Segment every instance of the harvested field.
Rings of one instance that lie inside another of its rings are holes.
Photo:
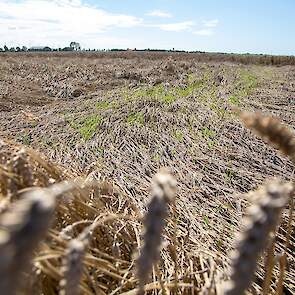
[[[136,253],[141,246],[142,222],[149,200],[151,178],[163,167],[168,167],[177,181],[176,203],[171,204],[163,239],[158,271],[154,269],[147,287],[151,294],[156,294],[163,284],[175,294],[197,294],[202,290],[206,294],[220,294],[219,283],[229,278],[229,251],[233,248],[236,233],[240,231],[245,210],[251,203],[246,194],[275,176],[285,181],[294,181],[294,163],[243,126],[235,109],[275,116],[294,134],[295,124],[295,66],[270,66],[194,60],[194,55],[166,54],[158,58],[142,53],[134,56],[95,56],[14,54],[0,55],[0,176],[0,212],[8,211],[10,205],[20,198],[21,193],[34,186],[44,187],[78,177],[88,180],[76,180],[74,188],[59,199],[52,226],[46,238],[34,254],[34,264],[24,289],[29,294],[56,294],[62,289],[63,265],[68,241],[75,238],[93,222],[100,221],[85,249],[81,289],[83,294],[136,294],[137,284],[135,266]],[[284,294],[295,294],[294,270],[295,266],[295,235],[291,235],[287,255],[288,263],[285,275]],[[274,254],[276,258],[283,252],[288,230],[289,210],[288,204],[283,211],[281,224],[277,234]],[[264,259],[261,258],[250,295],[261,292],[265,275]],[[276,261],[273,276],[270,282],[270,294],[276,290],[281,266]],[[294,231],[295,222],[293,217],[289,226]],[[177,291],[174,286],[176,277],[178,282]]]

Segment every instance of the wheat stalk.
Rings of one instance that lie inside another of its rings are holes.
[[[137,274],[139,282],[139,289],[138,294],[144,294],[144,286],[147,282],[153,266],[159,259],[159,251],[163,229],[165,225],[165,219],[168,215],[168,204],[172,202],[174,199],[176,187],[176,181],[167,170],[162,170],[157,174],[155,175],[152,181],[152,198],[149,204],[147,213],[144,220],[145,232],[143,236],[143,246],[137,262]]]
[[[293,188],[292,183],[283,183],[280,181],[274,181],[258,189],[253,195],[254,202],[253,206],[249,208],[248,216],[243,222],[245,227],[243,232],[237,242],[235,250],[233,254],[231,266],[230,279],[226,287],[225,295],[239,295],[244,293],[246,289],[250,287],[256,268],[257,260],[260,254],[266,247],[268,242],[269,234],[275,230],[280,218],[280,214],[287,202],[292,192]]]

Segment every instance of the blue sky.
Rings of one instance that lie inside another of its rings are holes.
[[[206,0],[150,0],[146,1],[124,0],[22,0],[13,1],[0,0],[0,45],[16,46],[21,45],[31,46],[36,45],[46,45],[54,47],[61,47],[66,46],[72,41],[79,41],[84,48],[155,48],[194,50],[225,52],[239,52],[281,54],[295,54],[295,0]]]

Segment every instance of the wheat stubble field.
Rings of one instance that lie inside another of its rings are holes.
[[[249,61],[245,64],[201,57],[193,54],[127,53],[76,54],[1,54],[0,59],[0,247],[0,289],[14,295],[16,287],[25,294],[139,294],[138,286],[145,285],[146,294],[243,294],[238,291],[227,291],[222,287],[231,275],[230,266],[237,272],[235,285],[242,285],[255,265],[255,243],[264,250],[259,256],[255,277],[247,294],[295,294],[294,218],[290,218],[294,193],[289,182],[294,180],[294,140],[283,132],[295,133],[295,65],[264,65]],[[246,247],[245,253],[231,262],[230,252],[235,246],[236,236],[243,228],[243,219],[252,204],[251,223],[246,226],[246,231],[254,228],[254,236],[241,238],[240,246]],[[262,245],[264,239],[263,224],[270,221],[269,231],[274,231],[279,218],[281,223],[276,233]],[[262,116],[276,116],[286,128],[281,131],[276,122],[264,120]],[[250,193],[274,178],[282,179],[265,186],[254,195]],[[145,272],[153,260],[157,261],[146,279]],[[243,122],[263,135],[263,139],[245,126]],[[289,158],[266,142],[271,141],[284,152]],[[239,115],[238,109],[252,113]],[[279,196],[276,204],[269,196]],[[171,172],[160,170],[166,166]],[[161,240],[159,258],[157,252]],[[256,117],[253,112],[262,112]],[[142,256],[138,259],[139,248]]]

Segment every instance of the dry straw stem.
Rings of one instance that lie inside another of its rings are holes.
[[[157,262],[159,258],[159,251],[163,229],[165,225],[165,219],[168,215],[168,204],[175,200],[176,182],[175,180],[166,169],[162,169],[159,173],[155,175],[152,181],[152,198],[149,204],[147,213],[144,220],[145,232],[143,236],[143,246],[137,262],[137,274],[139,282],[139,287],[138,294],[144,294],[144,286],[147,282],[152,269],[153,264]]]
[[[292,183],[282,183],[280,180],[276,180],[262,187],[253,194],[253,198],[254,202],[253,206],[249,208],[248,217],[245,218],[244,223],[244,230],[237,242],[236,248],[233,254],[232,261],[232,265],[230,275],[230,280],[226,286],[225,295],[236,295],[244,294],[245,290],[250,287],[257,265],[257,260],[260,254],[266,247],[268,242],[269,234],[275,230],[280,218],[280,214],[282,210],[287,203],[293,189]]]
[[[211,257],[209,261],[210,269],[210,276],[200,292],[200,295],[210,295],[216,293],[213,291],[213,287],[217,287],[213,285],[215,285],[216,266],[212,257]]]
[[[24,194],[22,199],[14,203],[10,209],[0,217],[0,286],[1,294],[11,295],[15,293],[20,286],[22,273],[27,270],[34,251],[39,242],[46,234],[49,227],[54,212],[56,201],[56,197],[65,191],[69,190],[69,184],[60,184],[47,189],[36,189]]]
[[[277,119],[272,117],[264,116],[260,113],[255,113],[241,112],[240,116],[245,125],[249,128],[253,130],[266,141],[271,144],[276,148],[282,151],[285,155],[289,156],[295,164],[295,136],[287,127],[283,126],[281,122]]]

